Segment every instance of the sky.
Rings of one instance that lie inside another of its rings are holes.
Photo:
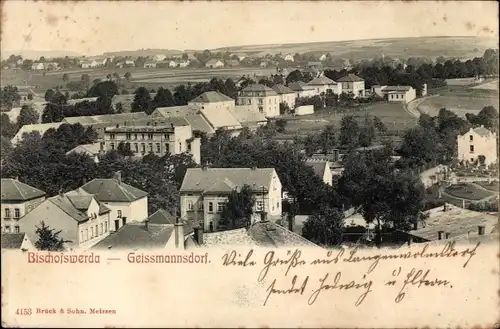
[[[143,1],[114,1],[100,2],[86,1],[42,2],[9,0],[3,3],[2,14],[2,33],[1,46],[3,50],[63,50],[86,55],[95,55],[110,51],[146,49],[211,49],[228,46],[291,43],[426,36],[485,36],[498,38],[498,6],[496,1],[468,1],[374,2],[300,1],[188,1]]]

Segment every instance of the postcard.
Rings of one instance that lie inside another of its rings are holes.
[[[2,6],[0,69],[2,327],[245,328],[491,328],[499,326],[499,163],[498,159],[499,87],[498,5],[490,1],[98,1],[3,1]]]

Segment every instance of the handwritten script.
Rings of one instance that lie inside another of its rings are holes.
[[[222,258],[222,266],[227,267],[247,268],[257,271],[256,281],[267,285],[266,296],[263,302],[265,307],[275,295],[290,296],[305,296],[308,305],[312,305],[323,295],[334,292],[343,292],[355,295],[354,306],[360,306],[375,289],[382,287],[388,288],[394,291],[394,303],[401,303],[412,289],[423,289],[427,288],[442,289],[453,289],[453,283],[447,279],[436,276],[431,268],[427,267],[427,260],[436,260],[440,262],[458,258],[460,267],[464,268],[468,266],[472,259],[477,253],[480,243],[472,246],[457,246],[452,240],[437,251],[429,249],[429,245],[425,244],[421,248],[409,250],[398,249],[377,253],[372,250],[368,253],[357,248],[353,249],[340,249],[326,250],[323,257],[308,260],[300,249],[288,250],[285,255],[281,250],[271,250],[260,256],[253,250],[243,253],[232,250],[227,252]],[[382,270],[390,269],[388,273],[375,277],[373,273],[383,262],[387,262]],[[355,271],[346,270],[350,266],[357,266]],[[405,261],[412,260],[409,265],[405,267]],[[299,275],[293,272],[301,268]],[[319,252],[314,252],[315,257]]]

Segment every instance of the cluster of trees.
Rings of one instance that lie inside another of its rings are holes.
[[[8,140],[12,139],[20,128],[24,125],[35,124],[39,122],[39,115],[37,111],[33,107],[29,105],[22,105],[19,115],[16,122],[11,122],[9,116],[5,113],[0,113],[0,132],[2,137]]]
[[[161,208],[171,210],[177,205],[178,191],[186,170],[196,165],[189,154],[183,154],[160,157],[150,154],[139,160],[126,156],[114,151],[104,154],[100,159],[99,163],[95,163],[87,154],[65,153],[79,145],[97,142],[97,133],[91,128],[85,128],[79,124],[72,125],[63,124],[57,129],[50,129],[42,137],[36,132],[26,134],[21,142],[16,147],[5,154],[2,148],[2,177],[17,177],[24,182],[44,191],[49,195],[56,195],[61,189],[65,192],[79,187],[86,181],[96,178],[106,178],[113,177],[114,172],[121,171],[124,182],[149,193],[148,201],[149,212],[151,213]]]
[[[467,114],[465,119],[444,108],[439,111],[438,116],[434,117],[424,114],[420,116],[418,126],[407,131],[403,138],[402,144],[398,151],[401,157],[400,166],[420,167],[439,163],[450,163],[456,156],[456,139],[459,134],[463,134],[472,127],[483,125],[494,130],[498,128],[498,112],[493,106],[486,106],[477,115],[471,114]]]
[[[15,86],[9,85],[5,85],[0,91],[0,105],[2,109],[11,110],[14,105],[18,103],[21,99],[20,95],[18,93],[18,88]]]

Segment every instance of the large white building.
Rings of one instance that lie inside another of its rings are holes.
[[[279,115],[279,111],[280,95],[274,90],[264,85],[258,84],[251,84],[245,88],[239,93],[238,100],[238,105],[246,105],[259,112],[264,114],[267,118],[275,117]]]
[[[365,94],[365,83],[363,79],[358,76],[354,74],[349,74],[337,80],[338,83],[341,83],[342,87],[341,88],[342,92],[348,93],[352,93],[356,99],[356,97],[363,97]]]
[[[272,87],[272,89],[279,95],[280,99],[280,103],[284,103],[287,104],[290,109],[294,109],[295,107],[296,94],[295,91],[283,85],[279,84]]]
[[[234,191],[238,191],[245,185],[249,186],[255,198],[255,203],[251,220],[255,222],[261,220],[261,213],[265,212],[268,219],[279,219],[282,212],[281,206],[282,202],[282,188],[280,180],[274,168],[204,168],[191,168],[187,171],[180,189],[181,199],[181,218],[199,223],[207,231],[216,231],[220,226],[220,216],[224,208],[230,193]]]
[[[464,161],[470,163],[480,162],[480,156],[484,156],[484,164],[489,165],[497,163],[497,135],[482,126],[474,129],[472,127],[469,131],[462,135],[459,135],[457,139],[458,157],[459,161]]]
[[[372,93],[377,94],[377,95],[386,99],[390,102],[399,102],[408,103],[416,98],[416,91],[413,87],[409,86],[384,86],[374,85],[371,89]]]

